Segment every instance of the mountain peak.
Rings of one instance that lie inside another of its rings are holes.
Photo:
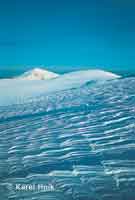
[[[24,80],[46,80],[58,77],[59,75],[55,73],[44,69],[39,68],[35,68],[26,72],[17,78]]]

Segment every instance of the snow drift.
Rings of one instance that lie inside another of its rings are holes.
[[[59,75],[52,72],[47,72],[49,71],[38,69],[34,69],[36,70],[29,71],[25,73],[21,76],[16,78],[17,79],[10,79],[0,80],[0,88],[1,92],[0,101],[0,105],[9,105],[13,104],[26,102],[29,98],[35,98],[41,95],[47,95],[48,93],[52,93],[64,90],[81,87],[83,85],[90,81],[94,81],[98,82],[110,80],[114,79],[119,78],[119,76],[112,73],[100,70],[89,70],[73,72],[62,75]]]

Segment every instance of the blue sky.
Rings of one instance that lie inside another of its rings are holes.
[[[126,70],[127,68],[131,69],[135,69],[135,1],[131,0],[126,1],[120,0],[0,0],[0,69],[18,69],[27,66],[31,66],[44,65],[51,69],[64,70],[88,68],[88,66],[94,66],[100,68],[104,67],[109,68],[121,69]]]

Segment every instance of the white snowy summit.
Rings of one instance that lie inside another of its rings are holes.
[[[106,71],[100,70],[90,70],[78,71],[67,73],[61,75],[41,69],[36,68],[30,71],[28,71],[21,75],[21,76],[9,79],[1,79],[0,82],[0,95],[0,106],[8,106],[14,104],[21,104],[30,100],[30,101],[38,99],[39,96],[46,96],[46,94],[54,93],[67,90],[71,92],[72,94],[72,89],[84,87],[88,82],[94,81],[95,84],[101,82],[101,84],[105,81],[116,79],[121,77],[120,76]],[[49,80],[47,81],[39,81],[41,80]],[[91,89],[93,86],[92,84]]]
[[[58,77],[59,75],[53,72],[48,71],[43,69],[37,68],[34,69],[29,71],[28,71],[21,75],[22,76],[17,77],[17,79],[26,80],[46,80]]]

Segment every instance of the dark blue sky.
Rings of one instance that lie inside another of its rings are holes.
[[[133,69],[135,66],[135,0],[57,0],[0,0],[0,68],[20,68],[27,65],[32,66],[40,65],[53,66],[57,69],[62,68],[69,69],[73,66],[88,66],[103,67],[101,66],[125,69],[129,68]]]

